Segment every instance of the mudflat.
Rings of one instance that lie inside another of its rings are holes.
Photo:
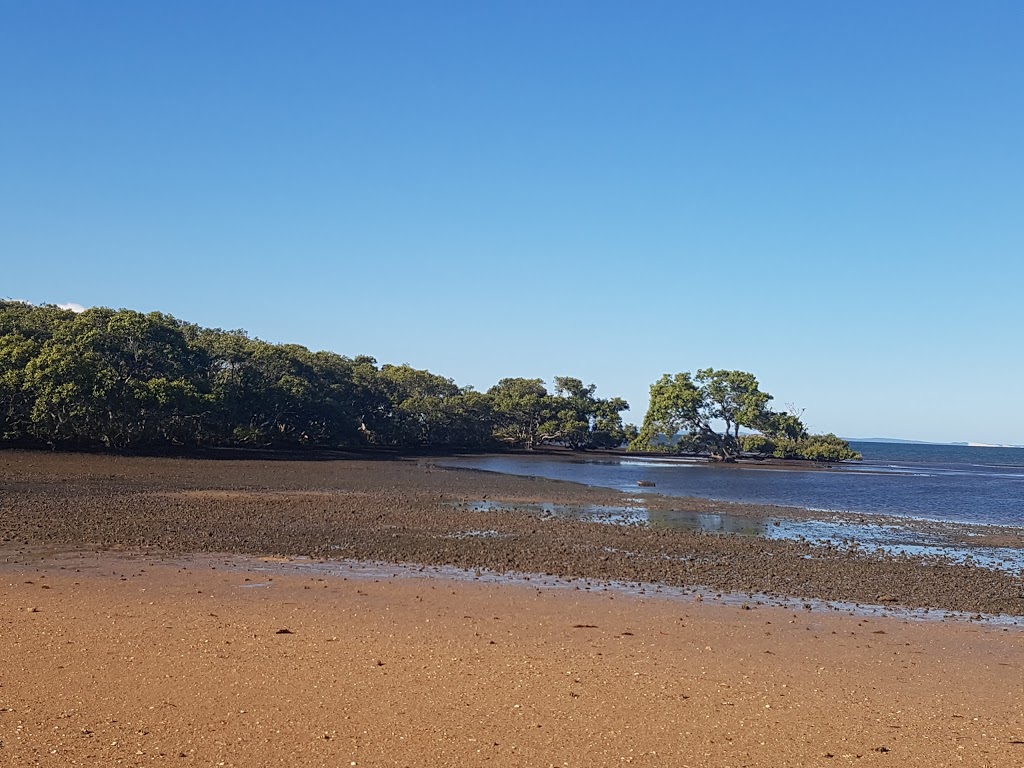
[[[381,568],[307,576],[256,558],[195,555],[168,559],[152,554],[100,552],[11,556],[0,567],[0,765],[407,766],[739,766],[938,765],[1013,766],[1024,763],[1024,705],[1021,697],[1024,633],[965,622],[927,622],[623,596],[620,592],[473,583]]]
[[[17,553],[39,546],[91,546],[141,548],[164,552],[218,552],[413,563],[613,581],[649,582],[680,587],[700,585],[716,590],[955,611],[1024,615],[1024,583],[1018,575],[979,567],[815,546],[810,543],[548,518],[529,510],[530,503],[543,502],[583,506],[624,504],[623,493],[564,482],[440,468],[428,461],[325,457],[299,460],[283,458],[223,458],[179,459],[0,451],[0,553]],[[651,496],[646,504],[757,514],[757,508],[708,501]],[[502,501],[509,509],[480,511],[474,507],[479,500]]]

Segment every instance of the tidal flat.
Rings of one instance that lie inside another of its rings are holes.
[[[1024,616],[1024,587],[1018,567],[991,567],[980,556],[993,537],[978,539],[979,557],[967,560],[926,551],[845,545],[840,539],[772,535],[776,529],[808,530],[814,514],[810,511],[645,494],[642,506],[651,520],[676,521],[672,525],[580,514],[551,514],[551,509],[575,511],[628,509],[636,500],[621,492],[554,480],[443,468],[434,461],[388,457],[251,457],[160,458],[20,451],[0,452],[0,552],[10,560],[44,547],[130,549],[167,553],[232,553],[443,566],[501,574],[532,574],[620,583],[638,582],[733,593],[994,615]],[[735,522],[746,518],[769,535],[732,535],[678,523],[687,515]],[[1019,537],[1005,530],[997,542],[1005,556],[1021,548]],[[959,553],[973,545],[969,530],[957,540]],[[837,525],[831,515],[818,525]]]

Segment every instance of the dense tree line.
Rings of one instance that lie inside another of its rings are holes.
[[[620,414],[629,407],[622,398],[602,399],[578,378],[557,377],[551,393],[540,379],[505,378],[485,393],[456,385],[451,379],[406,365],[380,365],[370,356],[350,358],[329,352],[313,352],[300,345],[266,343],[239,331],[204,328],[164,314],[94,308],[77,314],[54,306],[0,300],[0,441],[74,447],[143,448],[166,446],[356,447],[365,446],[483,448],[503,445],[532,448],[546,443],[581,449],[618,446],[630,437]]]
[[[618,447],[628,442],[632,449],[698,453],[729,462],[745,454],[833,461],[860,457],[839,437],[808,434],[798,414],[774,411],[753,374],[709,369],[663,377],[651,387],[651,404],[641,429],[623,424],[622,413],[630,408],[624,399],[597,397],[595,386],[569,376],[555,376],[551,392],[540,378],[504,378],[484,393],[458,385],[451,379],[406,365],[380,365],[370,356],[349,357],[290,344],[273,344],[249,337],[244,331],[205,328],[165,314],[95,308],[79,313],[53,306],[0,300],[0,442],[117,449],[186,446],[469,448],[563,446],[576,450]]]

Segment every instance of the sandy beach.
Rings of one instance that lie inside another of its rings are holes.
[[[622,499],[613,492],[543,480],[439,469],[426,461],[304,461],[129,458],[11,451],[0,456],[0,765],[409,766],[703,766],[934,765],[1013,766],[1024,763],[1024,632],[1019,623],[977,622],[953,611],[1023,613],[1020,578],[980,568],[825,552],[801,543],[545,519],[525,510],[532,500],[604,505]],[[524,505],[523,511],[475,512],[469,502],[483,497]],[[900,607],[932,609],[915,620]],[[625,589],[639,581],[667,587]]]
[[[1020,765],[1024,757],[1024,708],[1020,695],[1024,633],[962,623],[920,622],[622,596],[618,593],[475,584],[428,576],[395,575],[386,570],[322,578],[271,571],[263,560],[200,556],[170,561],[151,556],[101,553],[30,558],[0,567],[0,631],[5,652],[0,674],[0,765],[417,766],[603,766]]]

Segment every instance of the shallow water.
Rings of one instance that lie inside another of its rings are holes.
[[[1004,547],[984,547],[964,546],[939,533],[904,528],[897,525],[855,522],[843,520],[799,520],[784,518],[754,518],[743,515],[699,513],[682,510],[668,512],[648,509],[642,506],[623,506],[587,505],[579,507],[555,504],[515,504],[490,501],[478,501],[468,505],[475,511],[501,511],[523,510],[546,517],[575,519],[612,524],[635,524],[711,533],[762,537],[770,539],[806,541],[821,546],[830,546],[840,550],[937,558],[947,562],[966,563],[1000,570],[1019,575],[1024,573],[1024,550]],[[496,535],[495,532],[468,531],[465,536]]]
[[[542,456],[510,456],[460,457],[446,460],[445,465],[489,470],[509,474],[538,476],[637,493],[638,482],[655,483],[657,494],[698,497],[726,501],[799,507],[809,509],[900,516],[939,521],[1024,527],[1024,466],[996,464],[947,464],[920,462],[869,461],[837,465],[832,469],[782,470],[743,466],[724,467],[670,457],[634,457],[567,460]],[[964,449],[984,452],[988,449]]]

